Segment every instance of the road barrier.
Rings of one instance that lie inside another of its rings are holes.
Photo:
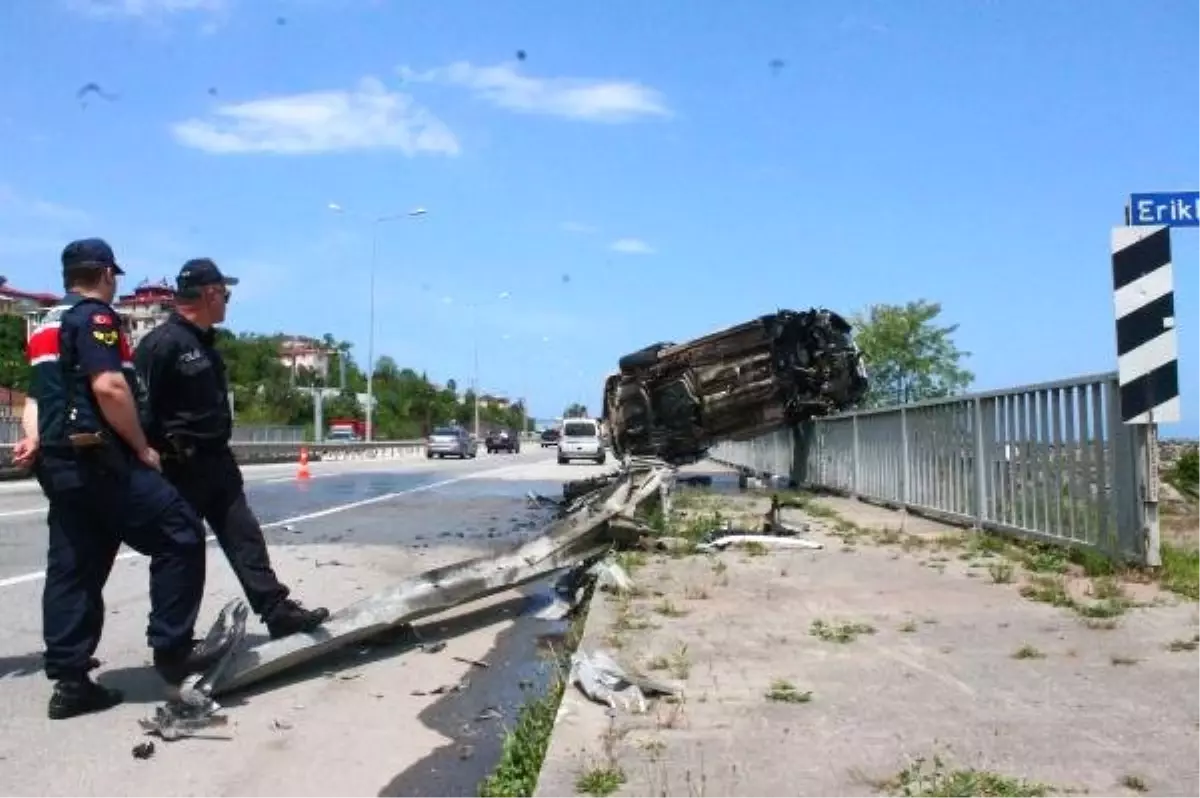
[[[783,477],[798,487],[825,490],[953,522],[1065,546],[1091,548],[1140,564],[1160,565],[1157,511],[1157,444],[1154,426],[1123,424],[1119,413],[1117,374],[1108,373],[875,410],[849,412],[747,441],[721,443],[711,450],[713,460],[758,476]]]

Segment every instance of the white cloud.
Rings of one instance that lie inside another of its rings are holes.
[[[596,233],[598,228],[593,225],[572,221],[568,221],[561,224],[561,229],[566,232],[585,234]]]
[[[656,250],[644,241],[637,238],[622,238],[613,242],[609,247],[612,251],[624,254],[653,254]]]
[[[515,65],[475,66],[468,62],[456,62],[448,66],[419,72],[406,67],[399,68],[398,72],[404,80],[416,83],[434,83],[466,88],[482,99],[504,109],[520,112],[554,116],[592,122],[615,123],[632,121],[644,117],[664,117],[672,114],[657,90],[636,82],[574,78],[536,78],[520,74]]]
[[[68,5],[71,9],[90,16],[101,17],[131,17],[140,18],[184,12],[194,12],[217,13],[225,11],[228,6],[228,0],[68,0]]]
[[[269,153],[295,155],[396,148],[409,157],[425,153],[457,155],[460,149],[456,136],[443,122],[426,109],[414,103],[408,94],[389,91],[379,79],[367,77],[353,90],[332,90],[280,96],[218,106],[209,118],[185,120],[172,126],[173,135],[181,144],[215,154]]]

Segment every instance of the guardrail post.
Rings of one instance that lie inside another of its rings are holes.
[[[1159,514],[1157,423],[1124,425],[1131,428],[1135,439],[1136,475],[1139,497],[1139,526],[1142,533],[1141,550],[1146,566],[1156,567],[1162,565]]]
[[[902,508],[907,511],[911,498],[911,491],[910,487],[911,475],[909,448],[908,419],[907,409],[900,407],[901,463],[901,482],[900,499]]]
[[[852,417],[852,439],[851,498],[857,499],[860,489],[860,478],[859,427],[859,416],[855,413]]]
[[[973,411],[974,475],[975,529],[982,530],[986,518],[987,496],[986,477],[989,469],[985,467],[986,449],[983,428],[983,420],[982,401],[979,397],[972,401]]]

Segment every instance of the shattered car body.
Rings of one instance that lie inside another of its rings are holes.
[[[852,408],[868,390],[866,371],[849,322],[829,309],[816,308],[801,312],[783,310],[681,344],[657,343],[621,358],[618,372],[608,376],[604,387],[603,418],[611,430],[613,453],[619,456],[655,457],[675,466],[698,462],[717,441],[749,439],[782,427]]]

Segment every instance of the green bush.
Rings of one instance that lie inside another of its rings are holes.
[[[1167,474],[1167,481],[1174,487],[1182,493],[1193,498],[1197,498],[1200,487],[1200,449],[1196,446],[1191,446],[1181,454]]]

